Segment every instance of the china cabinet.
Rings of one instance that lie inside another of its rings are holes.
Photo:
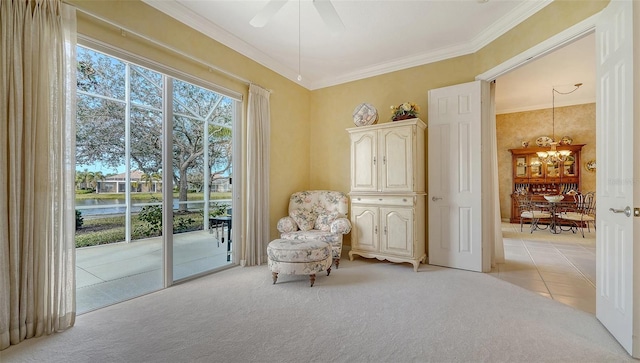
[[[393,262],[407,262],[412,263],[416,272],[420,262],[426,262],[425,234],[425,137],[424,132],[426,125],[418,118],[414,119],[348,129],[351,142],[351,220],[352,226],[350,260],[356,255],[367,258],[376,258]]]
[[[532,195],[532,199],[543,200],[543,194],[566,194],[572,191],[581,192],[580,163],[580,153],[585,144],[576,145],[557,145],[557,150],[568,150],[572,152],[564,162],[560,161],[552,162],[543,162],[537,155],[537,151],[548,151],[550,147],[532,147],[512,149],[509,150],[512,155],[512,166],[513,174],[512,193],[511,223],[520,223],[514,198],[514,193],[524,193]]]

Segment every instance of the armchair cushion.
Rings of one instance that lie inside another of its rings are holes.
[[[351,231],[351,224],[347,218],[348,208],[348,196],[340,191],[318,190],[309,190],[294,193],[290,196],[288,211],[289,216],[280,219],[277,226],[281,239],[298,240],[315,240],[327,242],[331,245],[334,262],[337,268],[341,256],[343,236]]]
[[[313,229],[315,224],[316,218],[316,213],[308,210],[300,209],[296,209],[290,212],[290,216],[296,223],[298,227],[301,231],[307,231]]]
[[[289,232],[293,232],[298,230],[298,228],[297,224],[294,219],[288,216],[282,218],[278,221],[277,228],[279,232],[284,233]]]
[[[319,214],[316,220],[314,229],[322,231],[331,231],[331,224],[337,219],[341,217],[340,212],[334,211],[332,212],[323,212]]]
[[[331,233],[338,234],[347,234],[349,233],[351,229],[351,225],[350,221],[346,218],[342,217],[335,220],[331,223],[330,228]]]

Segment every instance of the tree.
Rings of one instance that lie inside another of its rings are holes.
[[[89,165],[99,162],[107,166],[117,168],[125,164],[126,116],[126,63],[78,46],[78,108],[76,144],[78,165]],[[192,84],[174,79],[172,99],[173,111],[173,182],[179,187],[179,201],[186,201],[190,182],[198,173],[202,175],[205,168],[204,157],[205,122],[209,136],[209,169],[212,175],[222,175],[230,170],[232,162],[231,155],[233,102],[225,96]],[[162,74],[130,64],[129,116],[129,136],[131,151],[131,167],[149,175],[159,174],[162,170],[163,82]],[[186,205],[181,205],[181,209],[186,209]]]

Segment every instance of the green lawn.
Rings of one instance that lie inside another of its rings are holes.
[[[84,247],[125,241],[125,215],[120,216],[110,216],[85,218],[81,227],[76,230],[75,247]],[[203,211],[190,211],[188,212],[174,212],[174,233],[179,233],[203,229]],[[154,226],[140,219],[135,213],[132,217],[132,240],[157,236],[161,235],[160,224]],[[76,200],[89,199],[124,199],[124,193],[81,193],[76,193]],[[139,201],[149,201],[155,199],[160,200],[163,196],[159,193],[131,193],[132,200]],[[227,193],[216,193],[210,197],[213,199],[231,199],[231,192]],[[203,200],[204,193],[189,193],[186,200]],[[177,198],[179,194],[175,193],[173,197]]]
[[[85,219],[83,225],[76,231],[75,242],[77,248],[91,246],[120,242],[125,241],[125,217],[124,216],[112,216],[100,218]],[[202,212],[174,213],[174,233],[179,233],[203,229],[203,219]],[[150,229],[148,224],[140,220],[137,215],[132,215],[132,240],[158,236],[161,235],[160,231],[154,231]]]

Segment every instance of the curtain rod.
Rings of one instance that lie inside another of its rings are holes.
[[[255,83],[211,64],[201,59],[197,58],[182,51],[159,41],[131,30],[103,17],[84,9],[78,7],[74,4],[70,4],[65,1],[63,2],[88,15],[120,29],[123,31],[130,33],[154,44],[164,48],[182,56],[197,62],[209,68],[209,70],[214,70],[225,75],[248,85]],[[273,91],[269,90],[267,91],[271,92]]]

